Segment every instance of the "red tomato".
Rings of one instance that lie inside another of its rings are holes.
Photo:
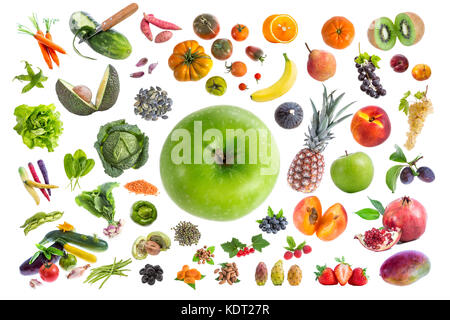
[[[59,274],[59,269],[55,264],[48,262],[50,263],[46,263],[40,267],[39,272],[40,276],[42,280],[47,282],[51,282],[55,281],[58,278]]]
[[[231,63],[231,66],[227,66],[227,64],[225,64],[227,71],[231,73],[232,75],[236,77],[240,77],[244,76],[247,72],[247,68],[245,64],[245,63],[239,61]]]
[[[236,24],[232,29],[231,34],[234,40],[238,41],[242,41],[246,39],[247,38],[249,34],[249,30],[248,29],[245,25],[240,24]]]

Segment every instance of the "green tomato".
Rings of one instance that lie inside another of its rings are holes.
[[[222,96],[226,92],[227,88],[227,84],[224,78],[223,78],[219,76],[215,76],[208,79],[205,85],[206,90],[211,94],[218,96]]]
[[[270,131],[262,121],[252,113],[244,109],[232,106],[214,106],[200,110],[189,115],[178,123],[167,138],[163,147],[160,158],[160,173],[163,184],[170,198],[180,207],[191,214],[207,219],[219,221],[225,221],[237,219],[251,212],[264,202],[271,192],[277,180],[280,162],[279,153],[275,140]],[[233,137],[225,138],[234,129]]]
[[[59,263],[60,267],[67,271],[71,269],[76,266],[77,262],[77,258],[74,255],[70,254],[66,254],[60,259]]]

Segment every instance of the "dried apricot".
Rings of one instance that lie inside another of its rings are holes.
[[[177,279],[182,280],[185,278],[185,271],[181,270],[183,271],[179,271],[177,274]]]
[[[187,277],[191,277],[195,279],[196,280],[200,280],[201,278],[201,273],[196,269],[191,269],[187,271],[186,270],[185,276]]]
[[[184,277],[184,282],[188,284],[195,284],[195,279],[192,277],[186,277],[185,279]]]

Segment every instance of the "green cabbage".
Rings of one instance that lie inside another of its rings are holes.
[[[59,118],[60,114],[59,112],[55,112],[55,106],[52,104],[48,105],[43,105],[35,106],[21,105],[15,108],[14,114],[16,117],[17,123],[14,129],[18,134],[22,136],[23,143],[31,149],[35,147],[47,148],[49,152],[53,152],[55,147],[59,145],[57,143],[59,136],[63,133],[62,122]]]
[[[97,136],[97,141],[94,145],[102,162],[106,174],[112,177],[117,177],[121,175],[124,170],[131,168],[137,169],[141,167],[148,161],[149,138],[135,125],[129,125],[123,120],[118,120],[106,124],[101,127]]]

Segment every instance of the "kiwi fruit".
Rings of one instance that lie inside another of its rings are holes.
[[[387,51],[391,49],[395,46],[397,37],[395,25],[389,18],[385,17],[381,17],[381,18],[374,20],[371,24],[368,30],[368,37],[371,44],[375,47],[379,49]]]
[[[395,20],[395,27],[398,38],[401,43],[406,46],[411,46],[419,42],[422,38],[425,30],[425,26],[423,21],[417,14],[409,12],[398,14]]]

